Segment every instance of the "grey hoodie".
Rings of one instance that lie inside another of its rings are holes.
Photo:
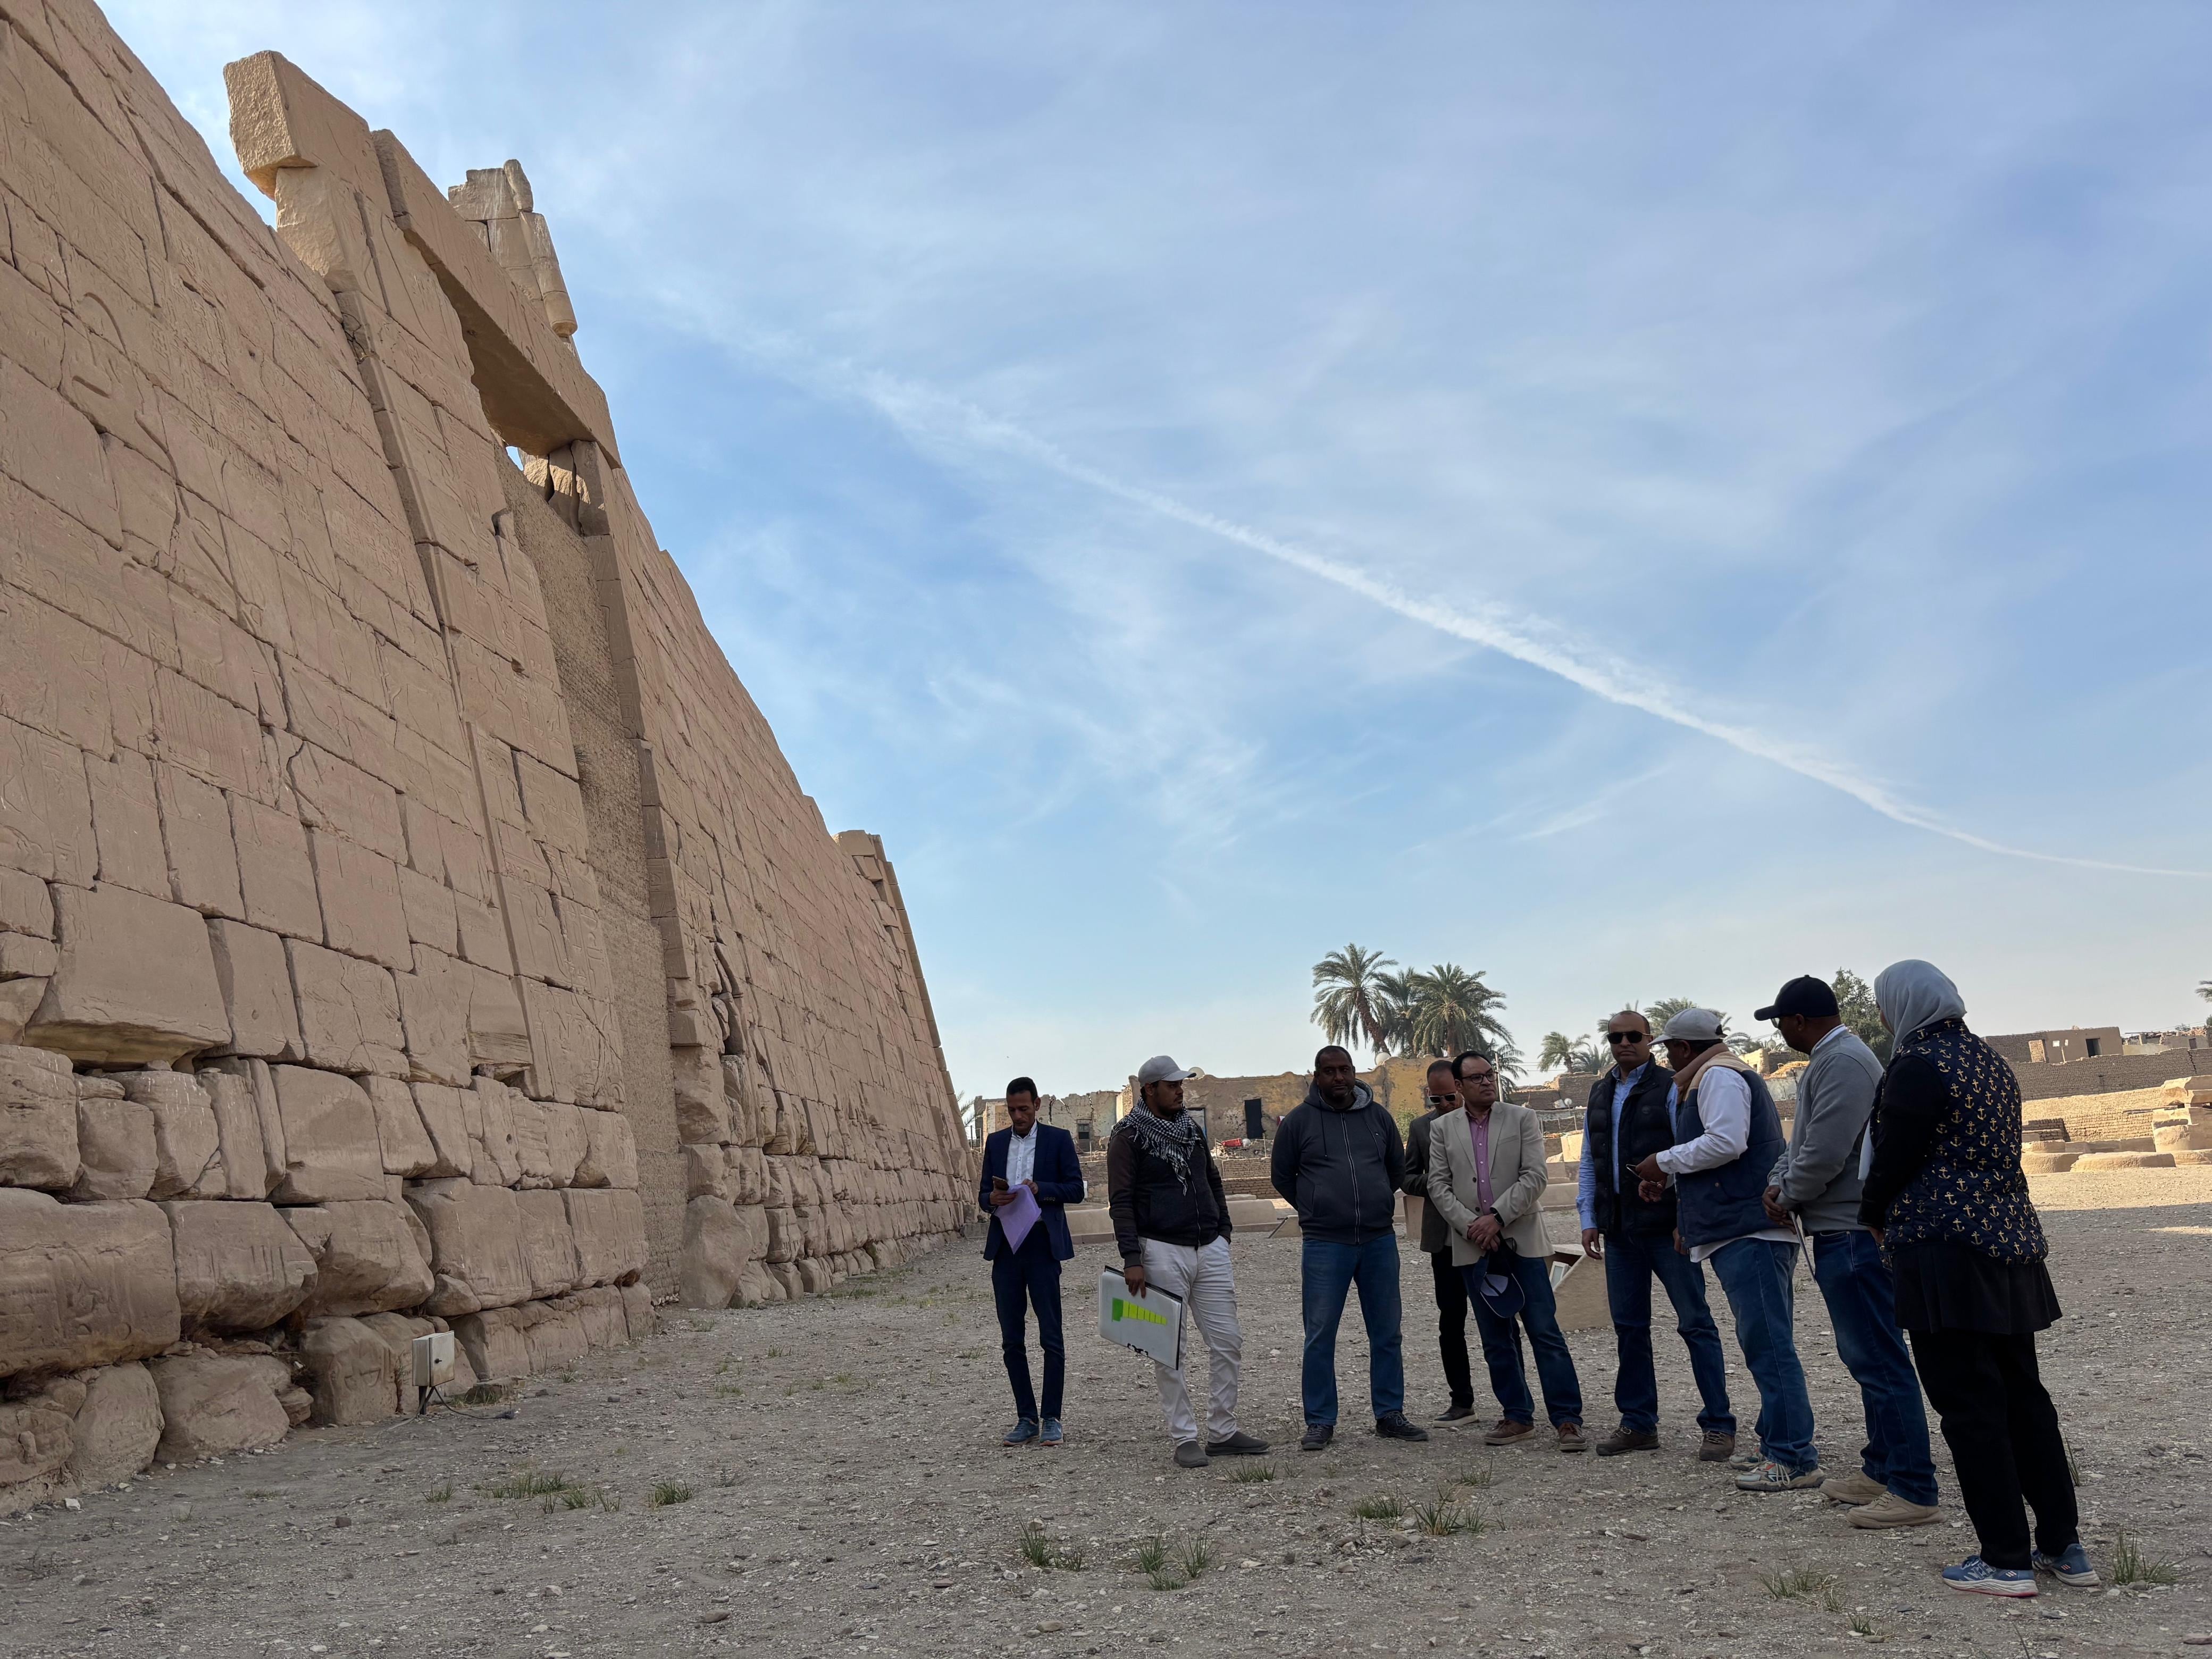
[[[1272,1185],[1297,1208],[1304,1237],[1357,1245],[1395,1231],[1404,1173],[1404,1149],[1395,1119],[1364,1085],[1357,1085],[1352,1103],[1341,1111],[1329,1105],[1312,1085],[1304,1101],[1279,1123],[1271,1164]]]
[[[1768,1184],[1781,1188],[1783,1206],[1796,1213],[1806,1234],[1860,1229],[1857,1213],[1863,1182],[1859,1173],[1859,1149],[1882,1073],[1882,1065],[1863,1042],[1846,1029],[1840,1028],[1816,1046],[1805,1071],[1799,1074],[1796,1113],[1790,1142]]]

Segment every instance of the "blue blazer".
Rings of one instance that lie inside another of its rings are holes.
[[[1083,1200],[1084,1184],[1074,1139],[1068,1131],[1040,1122],[1035,1129],[1037,1142],[1033,1177],[1042,1212],[1037,1226],[1044,1229],[1055,1260],[1072,1260],[1074,1253],[1063,1206]],[[985,1259],[994,1258],[1006,1249],[1006,1237],[990,1199],[992,1179],[1006,1176],[1012,1129],[1002,1128],[986,1138],[978,1196],[978,1206],[992,1213],[983,1251]]]

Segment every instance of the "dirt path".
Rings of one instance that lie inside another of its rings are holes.
[[[1664,1451],[1601,1462],[1525,1446],[1488,1455],[1471,1435],[1440,1431],[1427,1446],[1380,1445],[1363,1431],[1364,1347],[1351,1320],[1340,1356],[1348,1432],[1331,1452],[1235,1463],[1187,1474],[1171,1468],[1146,1364],[1091,1334],[1087,1298],[1098,1253],[1071,1265],[1069,1444],[1056,1453],[997,1449],[1008,1410],[983,1266],[952,1249],[821,1301],[708,1316],[670,1313],[644,1352],[600,1357],[498,1405],[362,1429],[305,1431],[266,1455],[167,1472],[0,1527],[5,1655],[471,1655],[509,1659],[724,1650],[792,1655],[1120,1654],[1152,1645],[1194,1654],[1765,1655],[1854,1650],[1853,1620],[1907,1650],[1948,1656],[2180,1654],[2183,1636],[2210,1631],[2212,1396],[2212,1171],[2179,1170],[2039,1182],[2066,1318],[2045,1342],[2045,1367],[2084,1473],[2085,1533],[2108,1574],[2119,1528],[2179,1571],[2180,1586],[1997,1604],[1943,1591],[1934,1572],[1972,1547],[1960,1520],[1899,1534],[1855,1534],[1817,1494],[1753,1498],[1690,1459],[1692,1393],[1679,1342],[1660,1334]],[[1240,1243],[1247,1426],[1284,1443],[1297,1431],[1296,1245]],[[1817,1295],[1801,1281],[1800,1326],[1827,1462],[1849,1467],[1857,1445],[1856,1395],[1834,1358]],[[1425,1264],[1407,1259],[1410,1406],[1424,1418],[1443,1405]],[[1410,1510],[1442,1492],[1485,1523],[1481,1533],[1434,1537],[1352,1513],[1359,1499],[1394,1494]],[[1609,1427],[1610,1334],[1572,1338],[1594,1429]],[[1201,1544],[1211,1565],[1183,1589],[1154,1589],[1131,1563],[1136,1542],[1162,1536],[1175,1583]],[[1031,1524],[1081,1567],[1032,1567],[1019,1546]],[[1787,1570],[1834,1586],[1784,1600],[1762,1582]],[[1739,1366],[1731,1384],[1747,1418],[1753,1396]]]

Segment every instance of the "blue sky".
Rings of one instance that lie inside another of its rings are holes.
[[[636,6],[611,31],[598,7],[130,1],[109,15],[228,166],[221,63],[273,46],[404,142],[435,178],[520,156],[546,215],[642,501],[830,824],[882,832],[898,866],[962,1094],[1032,1071],[1049,1091],[1109,1085],[1160,1049],[1219,1073],[1303,1066],[1311,1051],[1310,963],[1345,941],[1486,970],[1525,1047],[1632,999],[1689,994],[1746,1017],[1785,977],[1923,955],[1952,971],[1982,1029],[2197,1021],[2212,965],[2207,618],[2212,616],[2212,108],[2201,95],[2212,16],[2203,7]]]

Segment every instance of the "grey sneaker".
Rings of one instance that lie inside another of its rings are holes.
[[[1270,1443],[1240,1430],[1223,1439],[1208,1443],[1205,1448],[1209,1456],[1233,1455],[1255,1455],[1267,1452]]]
[[[1198,1441],[1179,1443],[1175,1451],[1174,1461],[1178,1467],[1185,1468],[1198,1468],[1206,1467],[1210,1461],[1206,1452]]]
[[[1754,1492],[1775,1492],[1819,1488],[1825,1480],[1826,1472],[1815,1466],[1802,1471],[1793,1471],[1771,1460],[1763,1460],[1755,1467],[1738,1474],[1735,1483],[1737,1489]]]

